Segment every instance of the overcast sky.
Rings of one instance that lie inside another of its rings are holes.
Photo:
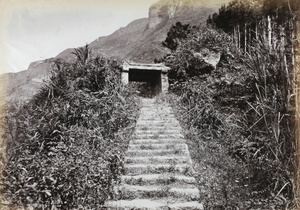
[[[31,62],[48,58],[54,57],[66,48],[72,48],[79,47],[91,42],[101,36],[105,36],[110,34],[121,27],[124,27],[132,21],[139,18],[148,17],[148,10],[150,6],[159,0],[25,0],[21,1],[17,0],[0,0],[0,52],[1,66],[0,73],[9,72],[16,72],[26,70]]]

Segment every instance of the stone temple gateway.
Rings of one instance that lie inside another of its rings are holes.
[[[170,69],[170,68],[161,63],[157,64],[151,64],[131,63],[124,63],[122,67],[122,79],[123,83],[127,84],[132,81],[139,82],[146,82],[150,84],[157,94],[161,92],[165,94],[168,90],[169,85],[168,81],[168,77],[167,74]]]

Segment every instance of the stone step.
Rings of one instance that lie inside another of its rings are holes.
[[[176,203],[168,205],[169,210],[176,210],[174,209],[179,210],[203,210],[204,208],[202,204],[197,201],[193,201],[195,202],[190,202]]]
[[[187,144],[183,143],[179,144],[172,144],[163,143],[159,144],[130,144],[128,148],[130,150],[149,150],[166,149],[172,149],[176,150],[181,149],[188,149]]]
[[[176,185],[182,185],[190,184],[194,185],[196,182],[195,177],[180,175],[172,173],[166,173],[164,174],[144,174],[136,175],[132,176],[126,175],[121,176],[122,183],[133,185],[143,185],[164,184],[171,184],[176,183]]]
[[[182,134],[180,129],[175,129],[169,130],[171,129],[159,129],[161,130],[155,129],[136,129],[135,132],[137,134]]]
[[[137,128],[139,126],[150,126],[148,127],[155,126],[160,126],[158,127],[166,126],[170,126],[179,128],[180,127],[180,123],[179,125],[178,121],[173,121],[172,119],[172,121],[156,120],[148,121],[150,120],[139,120],[139,122],[138,120],[136,124]]]
[[[140,118],[139,117],[139,121],[146,121],[151,122],[156,121],[171,122],[175,122],[178,120],[174,117],[166,116],[145,116]]]
[[[143,117],[148,116],[161,116],[163,115],[169,117],[173,117],[176,115],[172,112],[174,111],[157,110],[142,110],[140,111],[141,115],[139,116]]]
[[[195,201],[199,199],[199,190],[195,186],[191,186],[191,188],[187,188],[173,187],[155,185],[153,186],[144,186],[132,185],[122,184],[119,189],[122,193],[122,198],[128,199],[145,198],[150,198],[155,199],[167,197],[170,198],[176,198],[181,200],[182,201]]]
[[[174,125],[165,123],[157,124],[151,122],[150,124],[147,120],[147,125],[146,123],[142,124],[141,121],[137,121],[136,126],[136,130],[147,130],[151,129],[158,130],[179,130],[177,129],[181,130],[181,128],[179,124],[177,122],[176,126],[175,124],[172,124]],[[155,121],[157,121],[156,119]]]
[[[138,139],[146,139],[144,138],[159,139],[173,138],[177,139],[180,138],[184,138],[183,134],[149,134],[135,133],[133,136],[133,138]]]
[[[126,164],[124,167],[125,174],[128,175],[148,174],[155,173],[178,173],[186,175],[191,174],[193,174],[193,170],[190,164],[172,164],[165,163],[161,164]]]
[[[105,209],[114,210],[127,210],[131,209],[138,210],[203,210],[204,208],[202,204],[196,201],[189,202],[171,203],[167,200],[162,200],[156,199],[158,200],[148,199],[135,199],[131,200],[125,200],[111,201],[107,203]]]
[[[139,118],[140,120],[147,119],[152,119],[150,120],[157,119],[159,120],[164,119],[172,119],[172,120],[176,119],[175,115],[171,114],[152,114],[154,115],[150,114],[144,114],[143,116]]]
[[[163,111],[173,111],[172,107],[168,106],[166,106],[162,107],[162,108],[155,105],[151,105],[153,106],[145,106],[141,107],[140,111],[141,110],[145,110],[150,111],[156,110]]]
[[[164,117],[168,119],[176,119],[176,118],[175,114],[170,112],[171,113],[159,112],[144,112],[139,116],[142,116],[138,119],[151,118],[159,118]]]
[[[139,130],[141,129],[142,130],[156,129],[157,130],[175,130],[180,129],[181,131],[181,128],[179,124],[164,122],[157,123],[149,122],[137,122],[136,125],[136,129]]]
[[[179,125],[179,122],[174,118],[170,118],[158,119],[154,119],[144,118],[146,119],[142,118],[139,118],[137,121],[138,124],[144,124],[142,123],[149,124],[154,124],[167,123],[171,125]]]
[[[145,181],[139,180],[129,179],[123,182],[120,186],[123,186],[124,184],[129,186],[146,187],[159,186],[165,188],[171,189],[171,188],[190,189],[192,189],[197,188],[195,183],[190,183],[190,184],[183,181],[175,181],[177,180],[169,176],[169,179],[150,180],[143,180]]]
[[[164,115],[169,117],[170,116],[174,116],[176,115],[172,112],[174,111],[169,110],[165,111],[166,110],[161,111],[163,110],[155,110],[147,109],[149,110],[142,109],[140,112],[142,117],[147,116],[159,116]]]
[[[181,130],[181,127],[179,126],[162,125],[149,124],[145,125],[147,124],[144,125],[138,124],[136,126],[136,130],[159,130],[157,131],[162,130]]]
[[[175,157],[174,155],[172,156],[164,156],[148,157],[126,157],[125,159],[125,163],[134,163],[143,164],[141,163],[148,164],[155,164],[155,163],[159,164],[166,163],[170,164],[174,163],[179,164],[192,164],[191,159],[188,157],[187,156],[183,157]]]
[[[176,119],[172,118],[171,119],[166,117],[157,117],[153,118],[149,117],[151,118],[142,118],[136,122],[139,123],[143,123],[149,125],[160,125],[160,123],[163,123],[163,125],[167,125],[176,126],[178,127],[179,125],[178,121]]]
[[[150,139],[152,138],[146,139],[148,138],[144,139],[145,138],[141,139],[134,139],[130,141],[130,144],[146,144],[144,145],[149,144],[171,144],[186,143],[186,140],[182,138],[168,138],[162,139],[164,138],[156,139]]]
[[[178,130],[182,131],[181,127],[178,125],[171,125],[166,123],[162,124],[154,124],[150,123],[146,124],[139,124],[139,123],[138,121],[135,127],[135,130],[144,130],[142,131],[153,130],[159,131],[164,130],[170,130],[170,131],[174,130]]]
[[[141,156],[150,157],[160,155],[168,155],[172,154],[181,155],[189,155],[189,153],[185,148],[184,150],[180,149],[176,150],[172,149],[158,149],[156,150],[129,150],[126,152],[127,156]]]

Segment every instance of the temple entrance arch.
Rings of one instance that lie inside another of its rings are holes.
[[[124,63],[122,67],[122,79],[123,83],[127,84],[130,82],[144,82],[148,83],[150,87],[155,93],[156,94],[161,93],[159,92],[166,93],[168,90],[169,85],[168,81],[168,77],[167,74],[170,69],[170,68],[161,63],[157,64],[151,64],[131,63]]]

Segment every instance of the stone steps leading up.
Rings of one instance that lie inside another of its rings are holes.
[[[121,184],[115,187],[115,191],[118,192],[115,200],[111,200],[106,203],[106,208],[114,210],[121,209],[167,209],[165,210],[174,209],[182,210],[197,209],[203,209],[202,205],[199,201],[199,193],[196,181],[193,176],[194,172],[187,145],[181,130],[179,123],[176,119],[172,109],[167,103],[156,103],[154,99],[141,99],[143,104],[141,109],[140,116],[137,122],[135,131],[129,144],[124,163],[124,175],[121,176]]]

